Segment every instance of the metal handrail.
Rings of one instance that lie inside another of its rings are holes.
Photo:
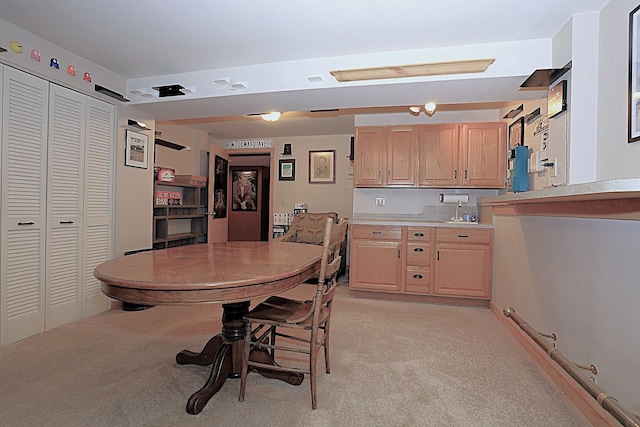
[[[640,420],[631,413],[623,408],[614,397],[608,395],[604,392],[592,382],[582,375],[573,362],[572,362],[562,355],[560,351],[550,344],[533,328],[516,313],[514,308],[508,306],[503,309],[503,313],[506,317],[510,318],[542,348],[549,356],[553,360],[561,367],[593,397],[597,400],[598,404],[600,405],[612,415],[625,427],[640,427]]]

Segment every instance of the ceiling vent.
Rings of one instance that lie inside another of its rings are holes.
[[[159,97],[168,97],[179,96],[183,96],[186,94],[182,90],[186,89],[182,85],[174,84],[175,85],[160,86],[156,86],[152,89],[159,91]]]

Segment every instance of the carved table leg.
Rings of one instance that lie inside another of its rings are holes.
[[[211,338],[199,354],[185,349],[176,355],[176,362],[181,365],[186,364],[194,364],[202,366],[213,365],[209,378],[203,387],[192,395],[187,402],[187,412],[191,414],[199,414],[210,399],[222,386],[227,378],[238,378],[241,374],[241,367],[245,333],[244,328],[243,317],[248,311],[250,303],[248,301],[239,303],[223,304],[222,333]],[[265,377],[278,379],[294,385],[302,383],[304,376],[300,374],[293,374],[262,369],[257,371]],[[268,352],[260,349],[251,352],[251,359],[265,363],[276,365]]]

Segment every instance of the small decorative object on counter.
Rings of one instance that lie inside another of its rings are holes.
[[[465,210],[463,217],[463,221],[465,222],[469,222],[470,220],[470,216],[467,210]]]
[[[474,211],[476,210],[472,211],[471,218],[471,222],[477,222],[478,220],[476,211]]]

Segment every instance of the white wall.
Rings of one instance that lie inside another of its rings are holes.
[[[156,124],[155,132],[162,132],[157,138],[170,142],[185,146],[186,148],[181,150],[177,150],[159,145],[155,147],[155,165],[174,169],[176,174],[183,175],[193,175],[206,176],[207,172],[206,161],[202,162],[202,158],[206,158],[208,150],[209,150],[207,132],[190,129],[186,127],[176,125]]]
[[[612,0],[600,13],[600,32],[599,79],[597,88],[598,96],[598,116],[597,179],[602,180],[618,178],[635,178],[640,176],[640,141],[629,145],[627,135],[628,73],[628,42],[629,34],[628,23],[630,11],[639,5],[637,0]]]
[[[513,306],[521,316],[539,331],[559,334],[558,349],[572,361],[587,365],[594,363],[598,368],[598,386],[632,412],[640,413],[640,360],[640,335],[637,331],[640,320],[638,308],[640,267],[636,256],[640,222],[630,221],[544,217],[513,217],[497,216],[495,220],[492,301],[498,307]],[[582,127],[593,130],[597,136],[596,179],[633,178],[640,176],[640,143],[627,144],[628,28],[629,12],[638,5],[637,0],[612,0],[599,14],[598,46],[584,45],[574,39],[571,44],[574,55],[593,55],[598,58],[597,82],[593,86],[582,83],[571,85],[578,94],[574,93],[570,135],[571,169],[584,168],[590,173],[593,167],[592,143],[581,141]],[[590,109],[576,108],[576,102],[597,103],[597,120],[592,117]],[[593,25],[592,16],[586,20]],[[581,28],[581,35],[589,29]]]

